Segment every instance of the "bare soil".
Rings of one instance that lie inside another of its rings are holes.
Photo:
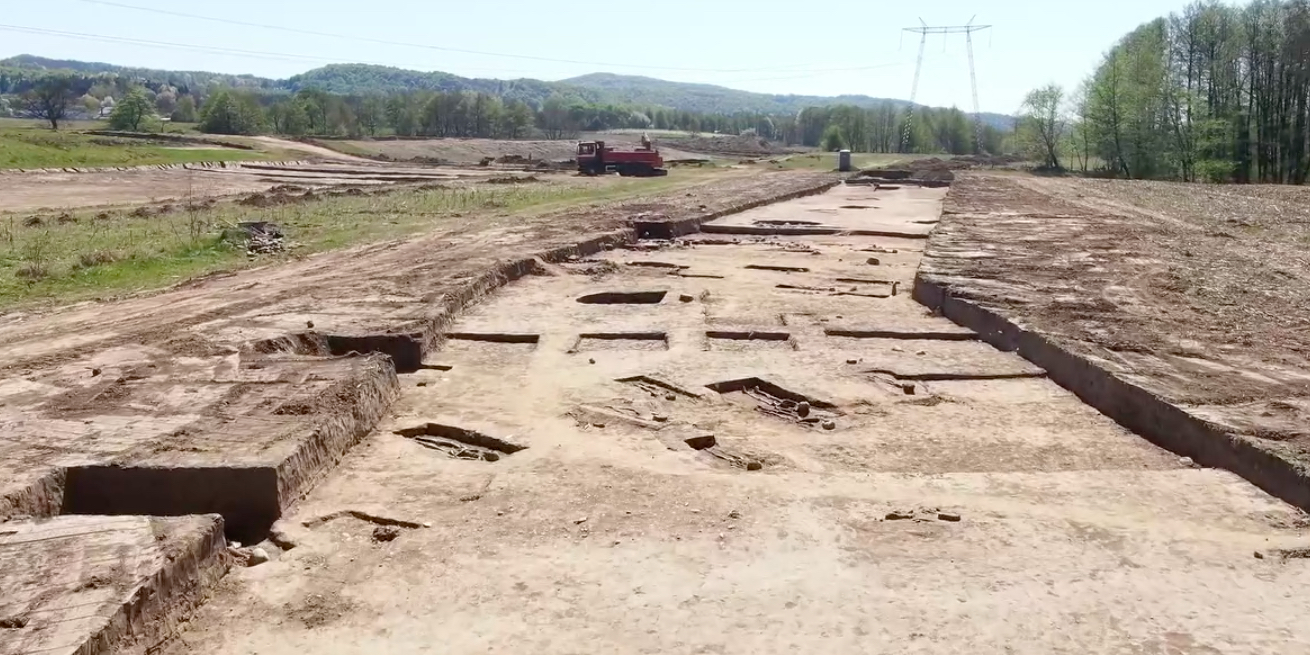
[[[949,286],[952,294],[980,303],[1087,356],[1178,405],[1303,466],[1310,463],[1310,263],[1310,191],[1291,187],[1225,186],[969,174],[954,184],[926,271]]]
[[[1127,432],[1042,376],[1028,361],[986,345],[902,295],[851,297],[837,280],[876,277],[908,284],[921,260],[923,221],[936,216],[943,191],[906,187],[892,192],[849,187],[728,217],[721,222],[748,225],[816,219],[841,234],[750,238],[710,235],[559,262],[490,295],[450,327],[461,334],[535,336],[432,351],[422,370],[401,379],[401,397],[382,426],[282,522],[297,545],[264,565],[235,571],[209,604],[162,651],[173,653],[425,652],[438,642],[446,652],[627,653],[1210,653],[1296,652],[1310,643],[1302,617],[1310,603],[1299,591],[1310,578],[1305,562],[1281,557],[1306,539],[1304,516],[1225,472],[1197,468]],[[579,336],[595,334],[665,334],[666,348],[646,348],[647,339],[611,340],[618,350],[579,350]],[[589,294],[667,290],[658,303],[578,303]],[[708,333],[769,336],[734,339],[735,349],[713,348]],[[386,541],[375,536],[380,520],[402,527]],[[471,449],[468,444],[516,444],[514,452]],[[878,265],[866,263],[870,248],[882,249]],[[787,270],[747,268],[767,261]]]

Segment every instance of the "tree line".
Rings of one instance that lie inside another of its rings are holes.
[[[1205,0],[1134,29],[1111,48],[1088,79],[1072,93],[1053,85],[1032,92],[1025,103],[1021,132],[1028,147],[1053,167],[1068,163],[1079,169],[1130,178],[1303,184],[1310,173],[1310,0],[1254,0],[1243,7]]]
[[[888,102],[872,108],[843,105],[805,108],[794,114],[774,115],[752,112],[705,114],[662,107],[593,103],[556,94],[537,104],[484,92],[423,90],[388,94],[340,95],[309,87],[293,93],[263,89],[221,87],[198,89],[164,83],[152,87],[120,77],[48,74],[27,84],[19,105],[27,115],[44,118],[54,127],[76,114],[107,115],[113,129],[156,130],[164,116],[175,122],[196,123],[203,132],[222,134],[271,133],[290,136],[401,137],[452,137],[572,139],[581,133],[620,129],[680,130],[694,133],[751,134],[785,144],[869,152],[933,152],[961,154],[1002,150],[1006,134],[990,125],[977,130],[971,117],[957,109],[917,108],[911,113],[905,103]]]

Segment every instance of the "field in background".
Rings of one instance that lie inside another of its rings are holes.
[[[273,157],[269,153],[216,146],[191,145],[141,139],[99,136],[80,132],[78,126],[104,128],[103,123],[77,122],[55,131],[29,120],[0,119],[0,169],[15,169],[129,166],[221,161],[265,160]]]
[[[293,195],[271,195],[255,203],[202,203],[112,211],[92,209],[43,215],[7,215],[0,220],[0,308],[42,299],[61,301],[161,287],[194,276],[363,243],[381,241],[434,230],[459,222],[474,223],[481,228],[513,224],[526,214],[551,211],[584,204],[617,200],[686,186],[730,173],[719,168],[679,170],[664,178],[592,178],[564,177],[513,184],[469,183],[462,186],[390,189]],[[223,232],[247,221],[269,221],[281,227],[292,246],[284,254],[248,258],[244,244],[224,241]]]

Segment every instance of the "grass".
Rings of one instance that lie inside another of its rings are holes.
[[[177,144],[141,139],[96,136],[61,127],[57,132],[44,127],[34,126],[33,122],[7,119],[0,123],[0,169],[11,168],[31,169],[37,168],[124,166],[188,163],[206,161],[232,161],[270,159],[270,153],[217,147],[211,148],[181,147]]]
[[[68,301],[159,288],[195,276],[302,256],[310,253],[456,227],[468,222],[482,228],[512,225],[529,215],[664,191],[709,179],[715,171],[680,171],[663,178],[617,178],[597,181],[571,178],[541,183],[513,185],[472,185],[451,188],[399,189],[376,195],[321,197],[316,200],[261,208],[227,203],[206,207],[175,207],[168,211],[87,211],[37,216],[0,215],[0,308],[50,301]],[[248,258],[243,246],[223,241],[223,230],[244,221],[268,221],[278,224],[294,247],[289,253]]]

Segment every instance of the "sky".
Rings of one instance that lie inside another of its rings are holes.
[[[561,79],[592,72],[610,72],[720,85],[764,93],[820,95],[858,94],[909,99],[921,36],[901,30],[909,26],[991,25],[973,36],[981,110],[1015,113],[1028,90],[1052,81],[1073,89],[1094,67],[1107,48],[1139,24],[1181,9],[1187,0],[973,0],[892,1],[882,0],[652,0],[648,2],[600,2],[593,0],[225,0],[210,3],[167,0],[0,0],[0,58],[22,54],[163,69],[247,73],[281,79],[328,63],[371,63],[475,77]],[[928,37],[916,100],[922,104],[972,109],[965,35]],[[251,24],[243,25],[159,12],[173,12]]]

